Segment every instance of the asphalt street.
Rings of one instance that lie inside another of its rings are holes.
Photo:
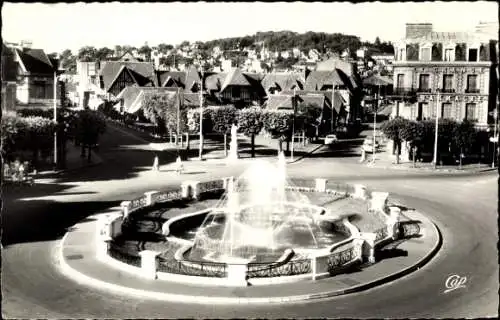
[[[22,191],[4,190],[4,204],[2,216],[2,313],[5,318],[256,318],[303,318],[307,317],[380,318],[443,318],[496,316],[498,312],[498,238],[497,217],[498,177],[496,172],[440,177],[433,176],[428,173],[407,173],[373,169],[337,159],[310,158],[288,166],[288,174],[293,177],[322,177],[334,180],[364,183],[373,189],[391,191],[391,197],[424,213],[436,223],[442,232],[443,245],[438,255],[420,270],[393,282],[367,291],[329,299],[293,304],[269,304],[258,306],[232,306],[194,305],[142,299],[126,295],[118,296],[105,290],[98,290],[80,285],[61,274],[55,257],[59,241],[67,228],[85,217],[118,205],[120,201],[140,195],[144,191],[164,188],[178,183],[183,179],[206,179],[210,177],[235,175],[244,171],[245,163],[229,166],[195,162],[186,163],[187,174],[179,177],[166,166],[176,158],[174,154],[163,152],[160,157],[162,173],[149,172],[154,153],[146,146],[149,140],[125,129],[110,125],[108,132],[101,138],[99,155],[105,160],[103,164],[76,172],[49,177],[34,187]],[[468,278],[464,287],[444,294],[446,278],[455,274]]]

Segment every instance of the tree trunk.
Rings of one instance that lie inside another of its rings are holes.
[[[283,150],[282,142],[284,142],[280,139],[278,139],[278,150],[280,154]]]
[[[92,154],[91,149],[92,148],[90,144],[88,145],[88,149],[87,162],[90,163],[91,161],[91,152]]]
[[[251,137],[251,157],[254,158],[255,158],[255,134],[252,134]]]
[[[190,147],[190,140],[189,133],[186,133],[186,150],[189,151]]]
[[[417,167],[416,166],[416,149],[415,145],[412,149],[413,153],[412,151],[413,168]]]
[[[225,133],[223,134],[224,140],[224,154],[226,158],[228,156],[227,145],[227,134]]]
[[[462,167],[462,163],[463,153],[463,148],[460,148],[459,164],[459,168],[461,171]]]
[[[80,157],[83,158],[85,157],[85,145],[82,141],[81,146],[81,153]]]
[[[399,164],[400,162],[399,156],[400,154],[400,147],[399,143],[396,143],[396,164]]]
[[[286,143],[286,152],[289,153],[290,151],[290,140],[287,140]]]

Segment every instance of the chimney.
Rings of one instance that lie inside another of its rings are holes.
[[[422,37],[432,32],[433,28],[432,23],[407,23],[406,26],[406,37],[407,39],[416,38]]]

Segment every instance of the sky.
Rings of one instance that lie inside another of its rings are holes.
[[[237,37],[254,34],[259,31],[275,31],[288,30],[301,33],[309,31],[348,34],[358,36],[364,41],[373,41],[377,35],[384,41],[396,41],[404,37],[406,22],[421,22],[433,23],[435,31],[472,31],[479,21],[498,22],[498,4],[494,2],[479,1],[475,2],[357,3],[308,3],[304,2],[286,3],[266,3],[262,2],[238,3],[173,2],[169,3],[78,3],[68,4],[12,3],[4,2],[2,9],[2,37],[6,42],[32,41],[34,48],[41,48],[48,52],[61,52],[65,49],[70,49],[74,52],[85,45],[114,48],[115,45],[130,45],[138,47],[147,43],[150,47],[161,43],[178,44],[185,40],[192,42],[213,40],[218,38]]]

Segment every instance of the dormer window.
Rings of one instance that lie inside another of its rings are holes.
[[[431,59],[431,48],[432,48],[429,44],[429,46],[426,45],[422,47],[420,51],[420,61],[430,61]]]

